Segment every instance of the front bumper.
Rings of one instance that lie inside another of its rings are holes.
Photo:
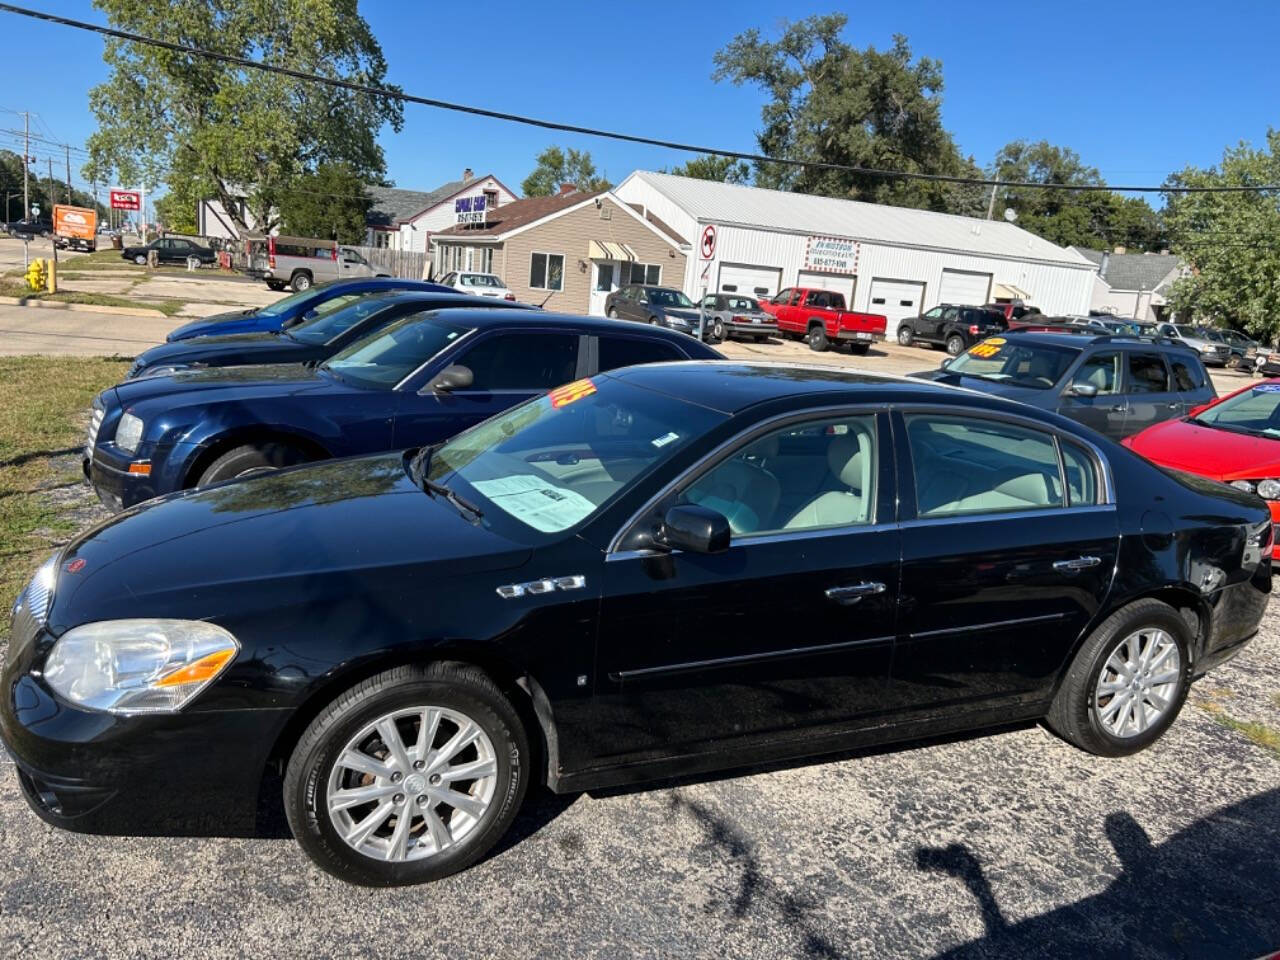
[[[182,464],[199,449],[196,445],[181,444],[148,448],[144,445],[137,455],[129,455],[117,449],[107,440],[94,445],[91,455],[82,456],[82,471],[103,505],[115,513],[142,502],[180,489]],[[144,474],[136,471],[144,465],[149,472]]]
[[[29,671],[38,643],[21,652],[4,670],[0,718],[0,738],[15,762],[23,795],[36,814],[52,825],[80,832],[127,835],[208,835],[253,836],[261,830],[261,792],[272,748],[289,714],[288,710],[224,710],[130,717],[83,710],[62,702]]]
[[[769,335],[778,333],[777,321],[772,318],[755,322],[744,322],[726,321],[724,325],[726,332],[735,333],[743,333],[759,335]]]

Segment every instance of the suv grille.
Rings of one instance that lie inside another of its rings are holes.
[[[91,460],[99,431],[105,415],[105,411],[99,399],[95,398],[84,452],[84,457]]]

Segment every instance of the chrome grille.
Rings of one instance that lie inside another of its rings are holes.
[[[99,400],[95,399],[94,403],[84,452],[84,456],[88,459],[92,459],[93,451],[96,444],[97,437],[105,415],[105,411]]]

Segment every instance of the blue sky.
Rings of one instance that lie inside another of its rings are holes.
[[[1246,0],[1209,6],[1184,0],[1074,5],[990,0],[980,5],[904,0],[897,3],[792,8],[792,17],[842,8],[850,17],[847,38],[853,45],[885,47],[894,33],[906,34],[915,53],[942,60],[945,81],[943,119],[962,149],[984,166],[1009,139],[1046,139],[1075,149],[1111,183],[1159,183],[1171,169],[1215,163],[1226,145],[1243,139],[1261,143],[1269,124],[1280,126],[1280,70],[1273,46],[1280,33],[1280,3]],[[779,5],[751,0],[726,3],[663,2],[454,5],[402,0],[367,0],[360,5],[390,63],[388,79],[414,93],[576,123],[753,151],[762,95],[758,90],[711,82],[712,54],[741,30],[754,26],[771,35],[779,22]],[[599,168],[616,181],[636,168],[671,166],[683,158],[670,151],[550,132],[408,105],[402,133],[382,132],[390,176],[399,186],[426,190],[457,177],[464,167],[496,175],[516,191],[538,151],[551,142],[590,150]],[[87,106],[88,89],[106,78],[100,37],[0,13],[0,31],[10,52],[8,80],[0,89],[0,131],[22,128],[14,110],[36,110],[33,131],[80,145],[95,127]],[[103,21],[87,1],[29,0],[31,6],[81,19]],[[0,146],[13,147],[13,135],[0,133]],[[48,148],[38,147],[41,169]]]

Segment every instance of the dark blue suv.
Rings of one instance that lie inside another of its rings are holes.
[[[562,384],[619,367],[658,361],[723,358],[715,350],[685,335],[659,328],[644,328],[603,319],[508,308],[423,310],[406,315],[317,365],[284,364],[211,368],[129,380],[96,397],[82,466],[101,500],[115,510],[156,496],[308,461],[414,447],[439,442],[512,406]]]
[[[1212,401],[1217,395],[1197,352],[1172,340],[1119,335],[1096,335],[1092,331],[1048,332],[1014,330],[980,342],[961,355],[944,361],[943,369],[915,373],[911,376],[979,390],[1057,412],[1114,439],[1132,435],[1155,423],[1185,415],[1193,407]]]
[[[372,292],[398,289],[424,292],[453,293],[452,289],[435,283],[387,277],[369,277],[314,285],[307,290],[291,295],[265,307],[213,315],[176,328],[168,334],[166,339],[171,342],[196,337],[239,333],[272,332],[338,307],[361,295]]]

